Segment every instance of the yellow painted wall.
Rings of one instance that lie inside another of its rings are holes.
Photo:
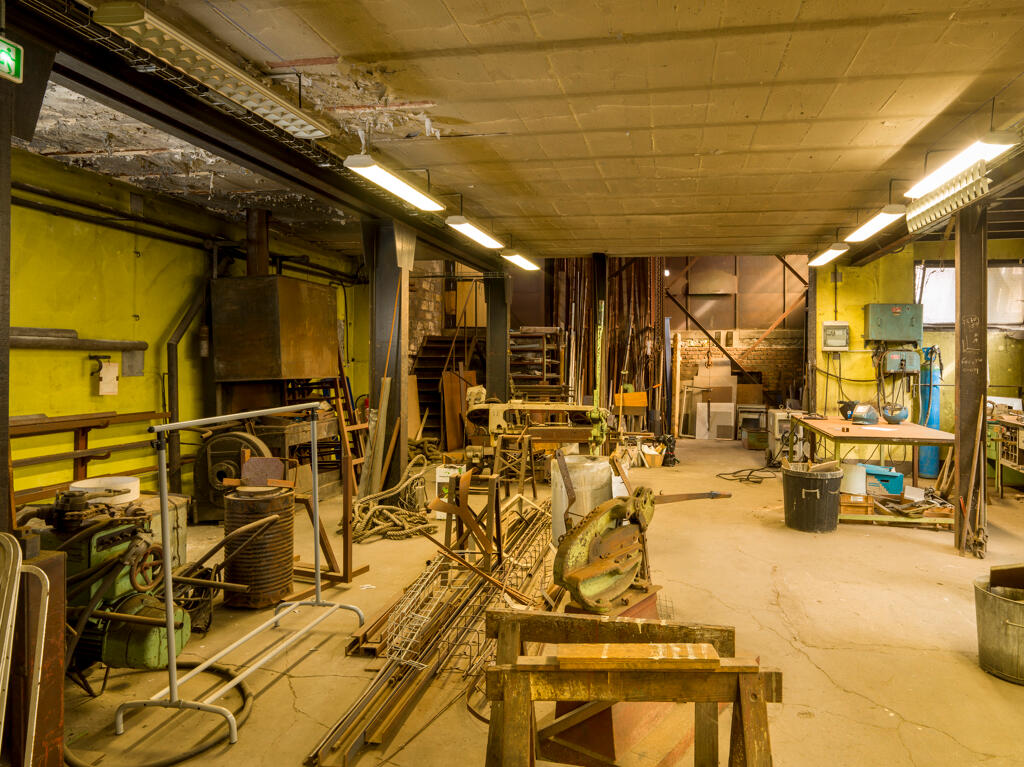
[[[864,351],[864,305],[868,303],[909,303],[914,301],[914,260],[953,260],[953,243],[919,243],[858,268],[838,267],[842,280],[837,284],[832,283],[832,268],[813,269],[817,292],[817,337],[819,341],[816,363],[821,372],[826,366],[825,355],[820,351],[821,321],[837,319],[851,323],[851,352],[841,353],[843,378],[862,379],[868,383],[844,383],[843,388],[848,398],[875,403],[876,391],[870,351]],[[1024,342],[1016,340],[999,331],[989,331],[989,347],[990,395],[1017,396],[1010,391],[994,386],[1000,384],[1019,386],[1024,380]],[[944,364],[944,384],[950,384],[941,388],[941,428],[951,431],[954,427],[955,338],[951,331],[926,331],[924,335],[924,346],[939,346]],[[1024,241],[994,241],[989,243],[989,258],[994,259],[1014,259],[1024,257]],[[838,417],[838,397],[836,380],[829,379],[827,416]],[[816,397],[818,412],[823,412],[825,400],[825,376],[817,373]],[[872,450],[863,448],[850,454],[866,458]],[[830,370],[837,372],[834,360]],[[917,421],[917,410],[911,414]]]
[[[165,341],[206,274],[208,257],[200,250],[15,206],[12,215],[12,326],[75,329],[80,337],[147,341],[144,376],[121,377],[117,396],[98,396],[87,351],[11,350],[11,415],[43,414],[53,416],[115,411],[121,413],[164,410],[163,377],[166,370]],[[13,156],[13,180],[129,211],[129,193],[139,191],[122,183],[18,151]],[[241,239],[241,228],[202,213],[197,207],[142,192],[146,217],[187,226],[200,232]],[[197,320],[179,346],[181,417],[210,415],[202,410]],[[369,330],[361,328],[368,316],[366,287],[349,288],[350,357],[355,357],[353,390],[360,392],[359,374],[365,379],[369,349]],[[70,462],[19,468],[15,472],[16,490],[71,480]],[[146,449],[115,454],[110,460],[92,462],[90,476],[155,466],[154,451]],[[44,437],[16,439],[12,441],[13,459],[73,449],[70,433]],[[89,447],[146,440],[144,422],[93,431]],[[275,251],[299,253],[291,244],[274,241]],[[344,316],[345,299],[338,288],[339,319]],[[183,454],[196,439],[185,432]],[[33,198],[52,206],[58,203],[38,196]],[[112,361],[120,362],[120,352],[111,352]]]

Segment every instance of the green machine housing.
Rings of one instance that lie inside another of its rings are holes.
[[[905,304],[873,303],[864,305],[865,316],[864,333],[864,341],[875,341],[923,344],[923,305],[914,303]]]

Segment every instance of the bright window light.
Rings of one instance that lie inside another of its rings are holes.
[[[887,205],[881,211],[855,231],[845,238],[845,242],[862,242],[881,231],[892,223],[906,215],[906,207],[902,205]]]
[[[446,218],[446,224],[455,229],[468,238],[487,248],[494,249],[504,248],[504,244],[493,237],[473,224],[465,216],[450,216]]]
[[[908,198],[917,199],[931,192],[969,168],[981,160],[989,162],[1008,151],[1020,142],[1019,135],[1013,132],[994,132],[977,141],[921,180],[904,194]]]
[[[824,265],[832,261],[849,250],[849,246],[844,243],[832,243],[828,248],[809,262],[808,266],[812,267],[816,267]]]
[[[376,162],[371,156],[364,154],[348,156],[343,163],[345,167],[423,211],[443,211],[445,206],[409,184]]]
[[[315,119],[244,72],[234,64],[153,13],[138,2],[109,2],[99,5],[94,14],[94,20],[173,67],[196,79],[212,91],[241,106],[296,137],[304,139],[324,138],[333,132],[328,125]]]
[[[520,268],[527,271],[534,271],[539,270],[540,267],[518,253],[502,253],[503,258]]]

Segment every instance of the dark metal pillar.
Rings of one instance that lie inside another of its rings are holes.
[[[269,245],[269,223],[270,215],[269,210],[249,208],[246,213],[247,238],[246,242],[247,260],[247,276],[264,276],[269,274],[270,268]]]
[[[12,491],[10,480],[10,432],[9,428],[10,406],[9,398],[10,380],[10,317],[11,269],[10,246],[11,208],[11,145],[14,108],[14,86],[9,83],[0,83],[0,502],[2,510],[0,514],[0,531],[11,532],[14,527],[13,518],[14,510],[11,505]]]
[[[956,496],[952,499],[955,509],[955,542],[958,550],[984,556],[986,548],[985,533],[986,522],[985,495],[986,478],[985,439],[985,397],[987,389],[987,232],[986,209],[983,204],[975,204],[957,213],[955,258],[956,280],[956,307],[955,340],[956,357],[955,386],[956,408],[955,444]],[[961,500],[967,511],[966,521],[961,508]]]
[[[810,269],[808,274],[805,325],[805,402],[808,412],[813,413],[817,412],[817,347],[818,343],[817,324],[817,275],[815,269]]]
[[[389,376],[391,380],[386,419],[383,423],[382,486],[389,487],[398,481],[408,461],[408,361],[409,273],[413,265],[417,236],[412,229],[398,221],[374,222],[363,223],[364,254],[371,273],[372,303],[371,388],[371,406],[380,409],[381,380]],[[393,442],[395,447],[389,469],[384,463],[389,447]]]
[[[510,370],[508,344],[510,325],[510,277],[506,274],[499,276],[485,278],[484,282],[487,311],[486,344],[486,384],[487,394],[504,402],[508,401],[510,394]]]

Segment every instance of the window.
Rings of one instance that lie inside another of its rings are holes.
[[[1024,326],[1024,265],[990,265],[988,271],[988,324],[1000,326]],[[915,292],[923,306],[923,321],[925,325],[953,325],[955,321],[955,269],[951,266],[934,266],[919,263],[915,267]]]

